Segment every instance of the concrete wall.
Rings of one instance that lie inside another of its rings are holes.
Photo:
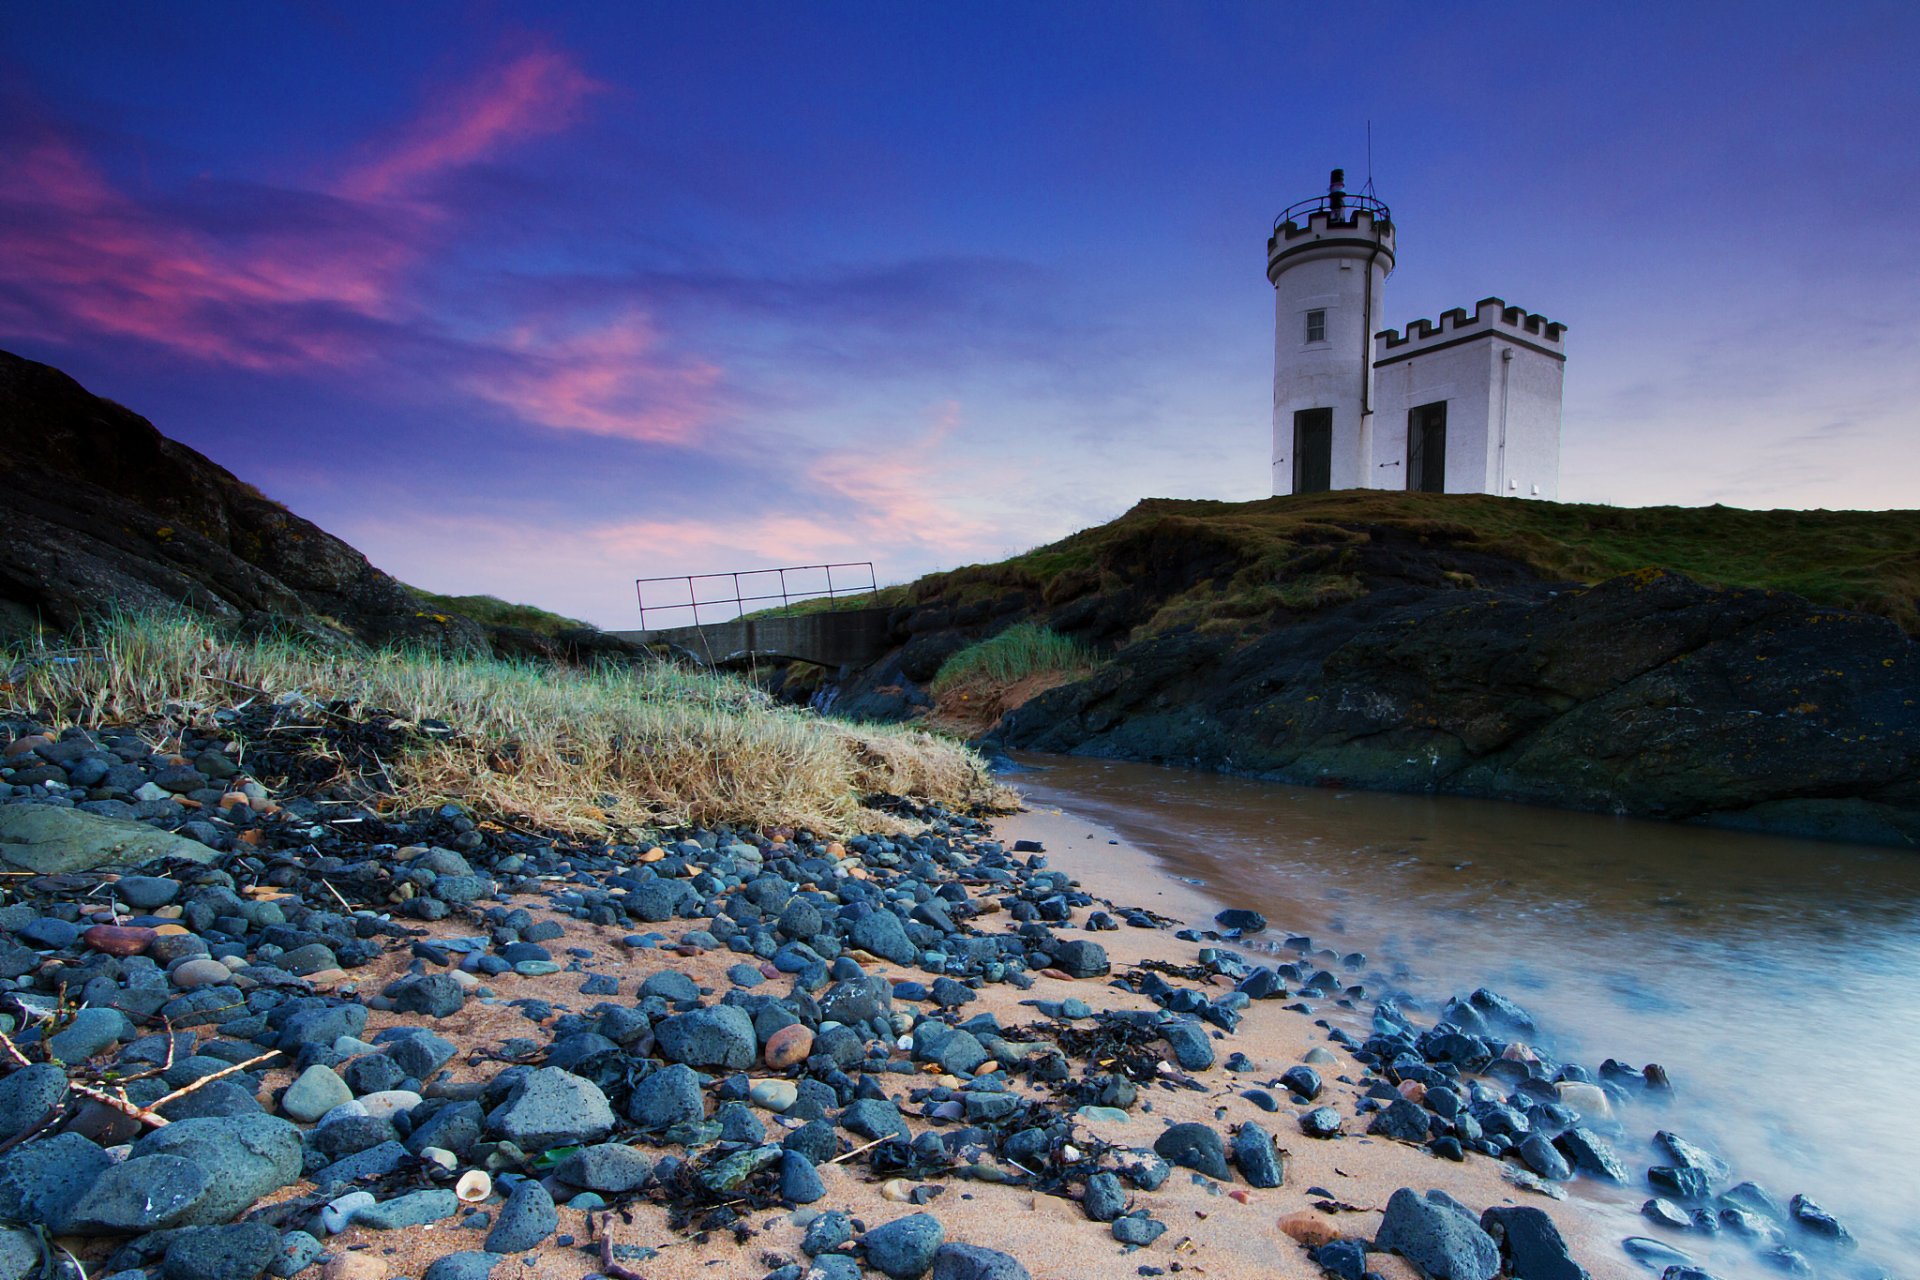
[[[1269,278],[1276,292],[1274,387],[1271,460],[1273,493],[1293,492],[1294,414],[1301,409],[1329,408],[1333,411],[1330,483],[1333,489],[1367,487],[1369,441],[1362,408],[1371,388],[1371,326],[1382,319],[1385,280],[1393,265],[1391,225],[1382,223],[1377,232],[1370,214],[1361,213],[1348,223],[1331,223],[1319,212],[1290,234],[1284,229],[1269,242]],[[1326,338],[1318,342],[1306,341],[1306,314],[1314,309],[1326,312]]]
[[[888,608],[875,608],[771,617],[647,631],[615,632],[620,637],[641,644],[669,643],[707,662],[718,663],[751,655],[788,657],[833,667],[871,662],[889,649]]]

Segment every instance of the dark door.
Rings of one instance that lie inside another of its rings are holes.
[[[1414,407],[1409,413],[1408,435],[1407,483],[1410,490],[1432,492],[1445,492],[1446,438],[1446,401]]]
[[[1332,429],[1332,410],[1328,408],[1297,410],[1294,416],[1294,452],[1293,493],[1327,492],[1330,488]]]

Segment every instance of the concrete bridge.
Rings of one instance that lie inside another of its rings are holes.
[[[738,619],[725,622],[641,631],[614,632],[621,638],[644,645],[666,644],[688,653],[709,666],[722,666],[757,658],[801,661],[832,668],[870,663],[890,648],[887,622],[890,608],[866,608]]]

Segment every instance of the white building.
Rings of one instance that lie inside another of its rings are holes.
[[[1437,325],[1420,319],[1399,330],[1373,330],[1382,310],[1385,279],[1394,267],[1395,230],[1387,206],[1372,198],[1345,194],[1342,171],[1333,171],[1328,193],[1283,211],[1268,244],[1268,277],[1276,292],[1272,481],[1275,495],[1359,488],[1491,493],[1552,499],[1557,496],[1565,326],[1492,298],[1444,314]]]

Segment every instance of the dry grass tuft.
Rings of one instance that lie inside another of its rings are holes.
[[[134,615],[105,620],[69,650],[40,645],[8,652],[0,706],[59,726],[197,719],[255,697],[293,705],[339,702],[355,710],[387,712],[405,721],[442,720],[457,731],[452,739],[421,739],[404,757],[387,763],[398,807],[411,808],[454,801],[576,834],[595,835],[663,824],[797,825],[830,832],[898,829],[898,821],[862,803],[883,794],[958,807],[1005,804],[978,757],[958,744],[909,727],[853,725],[780,705],[744,681],[664,665],[569,668],[538,663],[466,659],[418,651],[320,652],[292,641],[230,639],[190,615]]]

